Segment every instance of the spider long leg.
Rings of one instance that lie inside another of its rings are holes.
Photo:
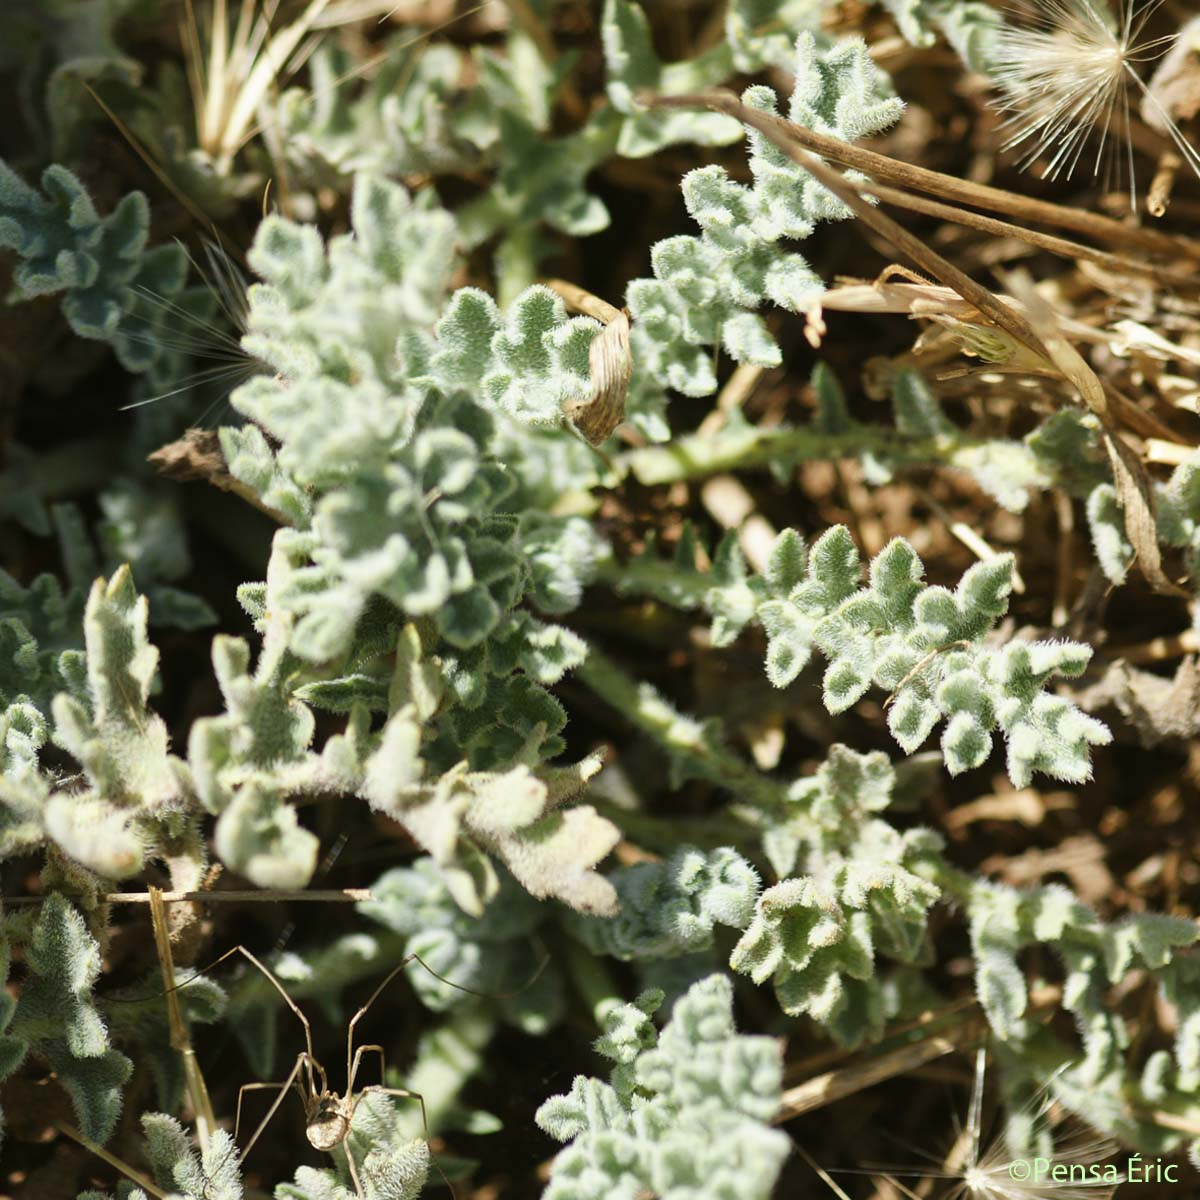
[[[255,1090],[278,1089],[278,1094],[241,1152],[241,1158],[244,1160],[273,1117],[291,1088],[296,1085],[307,1110],[308,1104],[299,1085],[298,1077],[302,1066],[310,1057],[307,1053],[300,1053],[288,1077],[281,1083],[252,1083],[243,1085],[239,1092],[235,1124],[235,1140],[240,1126],[240,1116],[243,1096],[246,1091]]]
[[[422,1094],[409,1089],[388,1087],[380,1085],[369,1085],[359,1091],[354,1098],[351,1109],[351,1124],[358,1105],[366,1095],[373,1093],[400,1098],[417,1099],[421,1110],[423,1127],[426,1141],[430,1141],[430,1134],[424,1097]]]
[[[304,1029],[308,1059],[320,1069],[313,1048],[311,1027],[307,1018],[287,992],[279,980],[258,958],[239,943],[221,955],[209,965],[208,970],[218,965],[236,953],[240,953],[252,963],[266,978],[278,992],[284,1001],[301,1023]]]
[[[409,954],[388,974],[350,1020],[347,1031],[346,1067],[347,1093],[351,1093],[354,1070],[354,1056],[353,1045],[354,1031],[358,1022],[369,1010],[379,996],[395,977],[403,971],[407,965],[415,959],[419,960],[415,954]]]
[[[546,954],[531,978],[517,990],[504,993],[491,993],[464,986],[445,977],[436,971],[415,952],[410,952],[383,980],[351,1020],[347,1032],[347,1080],[351,1080],[353,1060],[353,1038],[355,1026],[371,1007],[384,990],[411,962],[415,961],[433,978],[461,992],[486,999],[501,1000],[512,998],[536,981],[550,960]],[[352,1090],[348,1084],[347,1091]]]
[[[355,1081],[362,1057],[366,1052],[373,1051],[379,1053],[380,1061],[381,1079],[386,1079],[386,1061],[383,1046],[376,1044],[368,1044],[357,1047],[354,1053],[353,1061],[347,1077],[346,1095],[353,1095]]]
[[[352,1150],[348,1141],[344,1145],[347,1163],[352,1183],[353,1184],[357,1200],[366,1200],[365,1196],[354,1159]]]

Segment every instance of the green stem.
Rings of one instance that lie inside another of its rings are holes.
[[[906,438],[890,427],[865,425],[840,433],[824,433],[808,428],[761,429],[741,422],[728,424],[716,433],[683,437],[663,446],[649,446],[630,452],[622,460],[644,486],[703,478],[716,474],[752,468],[764,468],[813,460],[832,460],[876,454],[891,467],[914,465],[968,465],[967,461],[990,449],[1026,450],[1033,470],[1040,466],[1032,452],[1020,442],[947,434],[921,439]]]
[[[668,855],[682,843],[708,849],[743,844],[760,836],[759,831],[728,811],[701,818],[659,817],[592,796],[591,802],[600,814],[613,822],[633,842],[645,849]]]
[[[660,745],[678,766],[690,776],[706,779],[730,791],[742,802],[769,809],[778,809],[787,803],[787,786],[761,774],[718,741],[712,723],[704,723],[680,713],[649,685],[637,682],[621,670],[611,659],[592,647],[585,662],[577,673],[577,678]]]
[[[436,1133],[454,1108],[463,1089],[482,1067],[484,1052],[497,1028],[498,1020],[495,1005],[469,1004],[458,1006],[443,1023],[420,1039],[414,1066],[402,1074],[401,1085],[421,1095],[424,1101],[430,1133]],[[418,1108],[406,1122],[406,1130],[413,1136],[424,1136]]]
[[[573,937],[567,937],[561,939],[562,961],[577,991],[587,1006],[598,1028],[603,1029],[604,1020],[608,1013],[623,1002],[619,989],[607,969],[599,958]]]

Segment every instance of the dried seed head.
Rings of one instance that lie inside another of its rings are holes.
[[[1144,36],[1146,25],[1163,0],[1118,0],[1120,14],[1115,18],[1105,0],[1027,0],[998,33],[990,72],[1004,96],[999,106],[1007,113],[1005,149],[1019,149],[1023,168],[1046,156],[1041,174],[1047,178],[1071,177],[1081,162],[1091,161],[1094,176],[1106,166],[1106,185],[1115,173],[1128,175],[1132,207],[1136,207],[1131,128],[1131,91],[1141,93],[1189,164],[1200,176],[1200,155],[1182,136],[1174,122],[1149,92],[1138,71],[1141,64],[1160,57],[1176,38],[1149,40]],[[1123,155],[1108,154],[1117,139],[1124,145]],[[1088,147],[1095,141],[1094,159]]]

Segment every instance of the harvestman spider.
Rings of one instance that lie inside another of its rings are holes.
[[[381,1077],[386,1077],[384,1048],[376,1043],[354,1047],[354,1032],[357,1024],[392,980],[414,960],[442,983],[476,994],[443,978],[414,953],[408,954],[384,979],[350,1021],[347,1030],[345,1091],[341,1094],[330,1091],[326,1072],[314,1055],[311,1027],[307,1018],[271,971],[245,947],[237,944],[212,963],[209,970],[236,953],[241,953],[268,979],[304,1027],[306,1047],[297,1057],[291,1072],[281,1083],[251,1082],[239,1088],[234,1131],[235,1142],[239,1132],[243,1097],[249,1091],[276,1089],[279,1093],[240,1153],[243,1160],[262,1134],[290,1090],[295,1087],[305,1107],[306,1137],[315,1149],[328,1152],[342,1144],[357,1199],[365,1200],[365,1193],[347,1140],[357,1107],[366,1095],[375,1094],[414,1099],[420,1104],[423,1123],[428,1136],[428,1127],[424,1099],[418,1092],[371,1083],[355,1093],[354,1084],[363,1055],[371,1051],[379,1052]]]

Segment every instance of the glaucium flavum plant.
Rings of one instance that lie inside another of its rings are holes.
[[[1126,583],[1135,555],[1098,415],[1039,401],[1013,423],[976,419],[913,348],[870,367],[881,416],[865,420],[835,345],[811,375],[812,419],[793,422],[800,386],[768,417],[743,398],[695,407],[725,383],[721,350],[747,375],[780,367],[819,320],[850,210],[767,138],[726,115],[643,103],[741,79],[745,104],[846,143],[889,133],[904,116],[878,32],[924,50],[941,39],[999,88],[1012,145],[1051,149],[1048,174],[1069,175],[1098,116],[1136,89],[1145,4],[1035,3],[1044,28],[976,0],[885,0],[875,9],[808,0],[728,0],[685,56],[671,62],[656,5],[606,0],[592,29],[554,3],[508,4],[486,41],[391,39],[366,83],[355,42],[323,37],[347,12],[312,0],[273,48],[266,23],[235,26],[253,42],[263,148],[246,146],[251,108],[226,125],[209,75],[193,154],[169,70],[145,97],[175,177],[234,214],[268,157],[281,173],[279,211],[265,213],[245,257],[254,278],[232,316],[244,366],[211,451],[263,537],[223,540],[202,500],[149,473],[144,451],[178,436],[190,390],[179,324],[214,315],[180,245],[152,245],[150,202],[126,183],[90,195],[93,163],[54,163],[31,185],[0,163],[0,245],[14,253],[12,299],[38,302],[108,362],[135,405],[155,391],[173,404],[139,409],[125,447],[100,439],[86,486],[45,487],[55,461],[34,444],[7,446],[0,510],[40,546],[0,576],[0,859],[41,867],[36,892],[4,912],[0,940],[0,1081],[56,1080],[70,1099],[74,1132],[132,1172],[119,1199],[248,1200],[257,1185],[233,1136],[203,1113],[178,1029],[222,1020],[240,1039],[254,1090],[272,1088],[300,1000],[315,1003],[309,1037],[352,1028],[383,1071],[321,1166],[287,1164],[275,1200],[414,1200],[437,1170],[467,1172],[436,1139],[499,1132],[521,1147],[535,1125],[560,1145],[544,1187],[547,1200],[770,1197],[790,1160],[784,1062],[815,1035],[851,1056],[925,1013],[967,1010],[953,980],[966,973],[1009,1100],[1033,1086],[1104,1134],[1158,1155],[1176,1151],[1200,1118],[1200,934],[1178,876],[1163,911],[1126,911],[1056,882],[1004,883],[935,819],[938,774],[966,790],[1000,757],[1015,794],[1034,796],[1045,777],[1082,790],[1122,732],[1091,715],[1078,689],[1104,628],[1083,609],[1070,637],[1018,631],[1010,616],[1018,554],[972,545],[979,562],[945,572],[935,537],[882,537],[868,555],[834,506],[761,490],[784,531],[756,546],[709,501],[706,482],[766,471],[786,490],[806,463],[853,459],[867,488],[908,487],[913,467],[979,491],[1016,522],[1049,490],[1084,509],[1099,581]],[[288,905],[334,868],[372,893],[277,940],[266,976],[174,968],[177,1020],[168,1019],[158,955],[111,893],[156,882],[206,900],[174,927],[174,946],[200,964],[202,942],[279,933],[219,917],[223,870]],[[616,427],[592,437],[578,416],[605,391],[595,365],[612,331],[547,264],[586,270],[629,179],[653,178],[680,159],[680,194],[693,230],[630,243],[651,275],[605,279],[632,319]],[[1157,539],[1199,586],[1200,459],[1190,447],[1144,489]],[[767,754],[735,710],[700,720],[680,707],[714,662],[738,679],[736,642],[778,743]],[[173,651],[216,619],[221,582],[245,618],[202,642],[213,690],[181,703]],[[1139,319],[1084,327],[1122,363],[1189,362]],[[943,317],[956,351],[1016,373],[1016,345],[979,320]],[[228,5],[217,0],[183,56],[223,68]],[[585,1030],[609,1077],[549,1081]],[[408,963],[412,986],[372,997],[381,1046],[368,1043],[362,996]],[[113,56],[112,5],[99,5],[96,70],[134,78]],[[309,33],[310,69],[277,97],[264,87]],[[1005,1147],[1046,1144],[1013,1103]],[[842,744],[857,731],[895,741],[901,755]],[[78,142],[78,115],[55,105],[58,143]],[[710,553],[694,522],[712,518],[731,531]],[[944,969],[951,926],[967,970]],[[977,1154],[966,1187],[991,1195]],[[792,75],[786,103],[762,81]],[[198,596],[188,580],[220,559]],[[1198,161],[1167,120],[1185,166]],[[1045,623],[1042,594],[1021,615]]]

